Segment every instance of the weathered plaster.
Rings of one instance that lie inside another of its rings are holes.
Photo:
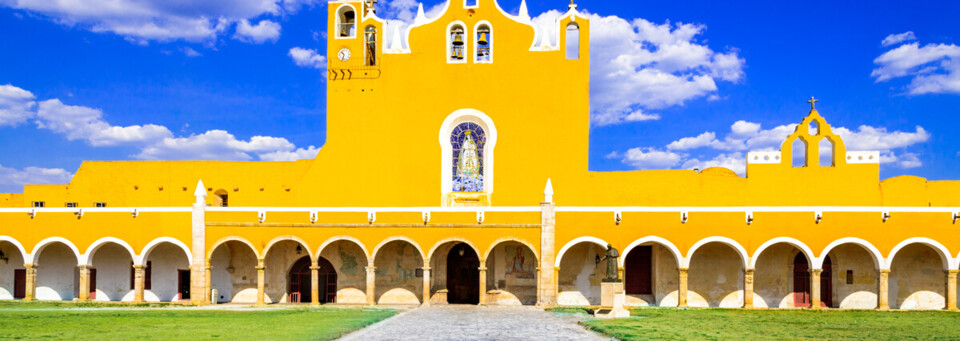
[[[558,305],[584,306],[589,305],[599,305],[601,298],[601,281],[606,275],[606,267],[597,265],[595,261],[597,255],[602,255],[606,252],[604,248],[594,243],[584,242],[573,246],[567,250],[560,261]]]
[[[297,254],[296,249],[299,243],[291,240],[285,240],[275,243],[269,250],[265,259],[265,303],[281,303],[288,302],[288,292],[289,272],[292,267],[299,259],[308,255],[307,248],[301,245],[301,252]],[[309,283],[304,283],[306,290],[309,290]]]
[[[10,242],[0,242],[0,250],[8,259],[6,262],[0,261],[0,299],[13,299],[14,291],[14,279],[16,269],[24,269],[24,260],[18,248]]]
[[[889,284],[889,304],[891,309],[903,309],[907,310],[920,309],[943,309],[945,305],[944,293],[945,289],[945,277],[942,260],[936,251],[928,246],[920,244],[913,244],[905,247],[898,252],[892,260]]]
[[[754,292],[754,305],[758,308],[794,308],[793,287],[793,262],[795,255],[800,251],[795,247],[784,242],[770,246],[761,253],[756,261]]]
[[[329,261],[333,266],[337,273],[337,293],[336,302],[348,304],[365,304],[366,295],[366,273],[364,269],[368,263],[366,255],[360,247],[353,242],[346,240],[341,240],[327,245],[319,256]]]
[[[133,290],[131,289],[130,276],[133,261],[128,250],[119,245],[111,243],[107,243],[99,248],[94,255],[87,255],[92,257],[92,268],[96,270],[96,294],[94,298],[97,301],[119,301],[124,299],[128,294],[132,295]]]
[[[211,272],[211,288],[218,290],[218,302],[224,303],[228,302],[241,303],[255,303],[257,294],[257,261],[256,254],[248,245],[235,241],[231,241],[220,245],[213,253],[210,262],[212,267]]]
[[[689,307],[714,307],[735,308],[742,307],[743,303],[742,297],[743,293],[743,261],[738,253],[730,246],[721,243],[714,242],[702,246],[693,254],[688,274],[688,293],[687,302]]]
[[[375,294],[377,304],[419,304],[422,293],[423,279],[416,276],[416,269],[423,267],[423,261],[417,249],[412,245],[404,241],[395,241],[384,245],[377,253],[375,261],[376,273]]]
[[[499,305],[531,305],[536,304],[537,296],[537,284],[536,280],[538,261],[530,248],[519,242],[510,241],[499,244],[492,250],[486,262],[487,272],[487,303]]]
[[[147,261],[151,263],[151,290],[144,290],[144,300],[151,302],[166,302],[179,300],[179,296],[177,288],[178,280],[178,270],[189,270],[189,260],[180,247],[169,243],[162,243],[153,249],[148,256]],[[123,300],[133,300],[133,294],[131,291]]]
[[[863,247],[853,244],[843,244],[831,250],[829,256],[831,260],[833,291],[833,307],[845,309],[873,309],[877,307],[878,272],[871,255]],[[853,284],[847,284],[847,270],[852,270]]]
[[[73,300],[76,296],[76,291],[78,279],[78,274],[77,269],[78,261],[73,251],[65,245],[60,243],[54,243],[42,249],[42,253],[38,256],[39,264],[37,275],[36,296],[37,300]]]

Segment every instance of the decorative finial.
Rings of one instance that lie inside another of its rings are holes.
[[[815,110],[815,103],[819,101],[812,96],[811,95],[811,99],[806,102],[811,104],[811,110]]]
[[[570,9],[576,9],[577,7],[577,6],[574,2],[574,0],[570,0],[570,3],[568,7]]]
[[[544,189],[544,202],[553,202],[553,197],[554,193],[552,183],[550,178],[548,178],[547,182]]]

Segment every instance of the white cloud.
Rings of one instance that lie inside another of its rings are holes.
[[[704,147],[712,145],[719,142],[716,139],[716,134],[712,132],[705,132],[695,137],[685,137],[678,140],[674,141],[667,145],[667,148],[673,150],[686,150]]]
[[[34,116],[35,96],[30,92],[8,84],[6,85],[0,85],[0,126],[15,126],[25,122]]]
[[[262,20],[256,25],[251,25],[247,19],[244,19],[239,21],[236,27],[236,33],[234,37],[239,40],[250,43],[262,44],[267,41],[275,41],[280,38],[281,28],[280,24],[270,20]]]
[[[642,148],[638,147],[627,150],[623,156],[622,162],[631,166],[637,169],[657,169],[672,168],[682,160],[683,156],[679,154],[668,151],[660,150],[653,148]]]
[[[662,117],[658,114],[649,114],[645,113],[641,110],[638,110],[632,113],[631,113],[622,119],[627,122],[634,121],[639,121],[658,120]]]
[[[21,193],[25,184],[64,184],[69,183],[72,178],[73,174],[61,168],[53,168],[27,167],[23,169],[10,168],[0,165],[0,192],[5,193]]]
[[[892,149],[902,148],[927,141],[931,136],[925,129],[919,126],[915,127],[915,132],[903,132],[899,131],[889,132],[883,127],[873,127],[865,125],[861,125],[856,132],[843,127],[833,128],[833,132],[842,138],[848,150],[865,150],[888,151]]]
[[[151,124],[144,125],[118,126],[111,125],[102,119],[103,114],[101,110],[87,107],[65,105],[58,98],[39,102],[36,121],[38,128],[47,129],[56,133],[65,134],[68,140],[84,140],[92,146],[114,146],[118,145],[148,143],[172,136],[170,130],[165,127]]]
[[[190,47],[184,47],[180,50],[188,57],[198,57],[203,55]]]
[[[268,153],[258,155],[260,160],[265,161],[295,161],[301,159],[315,159],[320,149],[310,145],[307,149],[301,148],[291,151],[279,151]]]
[[[187,137],[166,138],[158,142],[145,147],[140,153],[134,156],[139,159],[152,160],[216,160],[245,161],[254,159],[251,154],[259,154],[270,155],[278,151],[292,151],[296,149],[295,145],[283,138],[264,136],[254,136],[249,141],[238,140],[234,135],[222,130],[211,130],[204,133]]]
[[[928,44],[921,47],[918,42],[901,45],[880,55],[874,61],[877,67],[870,73],[876,82],[885,82],[895,78],[910,77],[910,82],[906,86],[906,93],[912,95],[947,93],[960,94],[960,46],[953,44]]]
[[[738,152],[734,153],[720,154],[711,159],[702,161],[696,158],[687,160],[681,166],[682,169],[698,169],[702,170],[707,168],[716,167],[721,167],[729,169],[740,175],[746,174],[745,154]]]
[[[891,34],[886,37],[881,43],[882,46],[885,47],[898,44],[903,42],[916,40],[917,39],[913,31],[908,31],[903,33],[897,34]]]
[[[294,47],[289,50],[288,54],[294,61],[297,66],[318,69],[323,71],[326,67],[326,60],[325,56],[321,55],[314,49],[306,49],[298,47]]]

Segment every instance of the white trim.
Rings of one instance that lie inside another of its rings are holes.
[[[478,9],[480,4],[480,0],[471,0],[474,1],[476,4],[472,6],[470,6],[468,5],[468,1],[472,1],[470,0],[463,0],[463,8],[466,9]]]
[[[932,239],[924,237],[912,237],[914,238],[909,238],[901,242],[894,247],[886,259],[886,269],[891,269],[895,255],[903,248],[911,244],[924,244],[933,248],[938,251],[945,270],[950,269],[956,269],[955,262],[947,248],[938,242]]]
[[[475,53],[472,55],[474,63],[479,64],[492,64],[494,60],[494,47],[493,40],[491,39],[494,35],[494,30],[493,26],[489,21],[485,20],[479,20],[474,26],[474,32],[479,32],[480,25],[486,25],[490,31],[488,35],[489,55],[489,61],[483,61],[479,60],[477,53],[479,52],[479,38],[475,39],[474,44],[474,49]]]
[[[857,245],[865,249],[873,258],[876,268],[879,269],[885,266],[885,260],[881,252],[874,245],[863,239],[852,237],[845,237],[832,242],[827,246],[825,247],[815,265],[815,268],[822,269],[822,264],[830,252],[836,247],[845,244],[852,244]]]
[[[113,243],[121,246],[129,252],[132,261],[137,261],[137,254],[129,244],[124,241],[114,237],[104,237],[94,242],[87,248],[83,258],[80,263],[81,264],[92,266],[93,257],[95,252],[101,247],[107,243]]]
[[[712,236],[700,240],[693,245],[689,250],[684,260],[684,265],[680,267],[689,268],[689,264],[695,251],[705,244],[716,242],[724,244],[733,248],[740,256],[745,269],[749,267],[750,263],[750,258],[745,248],[741,244],[730,238],[719,236]]]
[[[83,257],[79,252],[77,247],[73,243],[66,239],[61,237],[49,237],[37,243],[30,254],[31,258],[28,263],[37,264],[39,259],[40,254],[44,248],[48,246],[53,243],[59,242],[64,244],[73,251],[79,265]]]
[[[218,247],[227,243],[228,242],[233,241],[247,245],[254,254],[256,259],[262,259],[261,255],[255,246],[247,240],[243,238],[235,236],[229,236],[220,239],[212,245],[209,252],[207,256],[207,262],[212,258],[213,252],[215,252]]]
[[[291,235],[285,235],[276,237],[269,242],[264,248],[263,253],[263,260],[269,255],[269,250],[276,244],[283,241],[292,241],[297,243],[301,245],[303,249],[307,251],[309,256],[311,260],[315,260],[313,251],[306,242],[302,239],[298,237]]]
[[[349,236],[343,235],[332,237],[323,242],[318,248],[316,252],[317,257],[319,258],[326,247],[338,241],[348,241],[354,243],[360,247],[365,257],[369,259],[370,255],[367,248],[365,246],[359,239]]]
[[[755,269],[757,260],[763,251],[770,246],[780,243],[787,243],[799,249],[804,253],[811,265],[820,264],[819,260],[808,246],[802,242],[794,238],[788,237],[777,237],[769,240],[756,249],[751,258],[750,263],[750,269]],[[818,267],[813,269],[819,269]]]
[[[448,24],[445,32],[446,38],[444,48],[444,58],[447,64],[466,64],[469,59],[470,53],[468,48],[470,39],[469,38],[470,32],[467,25],[461,21],[457,20]],[[455,25],[459,25],[464,29],[463,38],[463,50],[464,58],[461,60],[454,60],[452,57],[452,40],[452,30]]]
[[[570,248],[580,243],[585,242],[590,242],[605,248],[609,243],[601,239],[595,237],[589,236],[582,236],[574,239],[565,244],[559,251],[556,256],[555,267],[559,268],[561,263],[562,258],[566,251]]]
[[[355,39],[357,35],[359,29],[362,16],[363,15],[358,13],[362,10],[362,5],[360,11],[354,6],[349,3],[345,3],[339,6],[338,6],[335,12],[335,23],[333,35],[335,40],[350,39]],[[353,10],[355,15],[354,22],[354,35],[352,36],[341,37],[339,33],[341,24],[340,19],[340,11],[344,6],[349,7]]]
[[[536,248],[532,244],[525,240],[515,237],[510,236],[504,237],[498,239],[492,243],[490,245],[486,251],[483,258],[486,259],[488,258],[495,247],[502,243],[511,242],[516,242],[526,246],[533,252],[538,264],[540,259],[539,254]]]
[[[22,260],[25,264],[31,258],[31,254],[28,254],[22,244],[18,241],[12,237],[8,236],[0,236],[0,241],[5,241],[10,243],[14,245],[18,249],[21,254]]]
[[[136,264],[141,265],[147,265],[149,254],[154,248],[162,243],[169,243],[178,247],[184,251],[188,265],[193,265],[193,259],[191,251],[187,245],[177,239],[169,237],[160,237],[151,241],[144,247],[139,256],[135,260]]]
[[[662,245],[671,251],[677,263],[678,267],[683,267],[683,265],[687,263],[685,259],[680,252],[680,250],[671,242],[663,238],[656,236],[646,236],[632,242],[621,252],[619,260],[619,267],[624,267],[626,256],[633,248],[649,243],[654,243]]]
[[[775,212],[779,213],[786,212],[806,212],[813,213],[818,211],[823,212],[898,212],[921,213],[949,213],[952,220],[952,214],[958,211],[960,207],[938,207],[916,206],[697,206],[693,207],[689,206],[556,206],[556,212],[612,212],[616,211],[627,212],[723,212],[731,213],[742,212]]]
[[[84,214],[95,213],[131,213],[135,210],[141,213],[146,212],[173,213],[187,213],[192,212],[192,208],[188,205],[183,207],[144,207],[140,208],[132,207],[106,207],[102,208],[90,207],[82,207]],[[79,208],[31,208],[0,208],[0,213],[29,213],[33,212],[40,213],[67,213],[76,214]]]
[[[378,38],[379,31],[376,25],[371,23],[369,24],[363,24],[363,31],[362,29],[363,40],[362,44],[363,48],[363,60],[362,62],[363,66],[380,66],[381,58],[383,54],[383,46],[385,43],[381,41],[386,39]],[[375,46],[375,65],[367,65],[366,63],[368,58],[367,51],[367,47],[368,43],[366,34],[366,30],[369,26],[374,28],[374,39],[376,39],[374,46]]]
[[[478,248],[471,242],[465,238],[457,237],[451,237],[439,241],[431,248],[427,254],[429,256],[425,259],[431,259],[434,253],[438,248],[444,244],[452,242],[461,242],[466,244],[470,246],[474,250],[478,257],[483,256]],[[485,257],[480,259],[482,265],[486,258]]]
[[[470,122],[478,124],[486,131],[486,142],[483,148],[483,182],[484,192],[489,195],[493,193],[494,187],[494,153],[497,140],[497,130],[492,119],[487,115],[475,109],[459,109],[447,116],[439,129],[438,138],[441,148],[441,192],[443,197],[452,192],[452,146],[450,142],[450,135],[456,126],[465,122]],[[491,211],[488,206],[481,208],[473,208],[468,211]],[[541,211],[540,207],[536,207],[536,211]],[[428,209],[420,211],[434,211]]]
[[[376,255],[381,248],[387,244],[394,241],[404,241],[409,243],[417,249],[421,256],[421,260],[425,260],[426,257],[422,249],[419,244],[412,239],[404,236],[394,236],[386,239],[382,241],[374,248],[373,253],[368,259],[368,263],[374,264]]]

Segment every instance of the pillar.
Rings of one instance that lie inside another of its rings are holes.
[[[79,277],[78,300],[81,302],[86,302],[90,300],[89,296],[90,290],[90,269],[88,265],[78,265],[79,273]]]
[[[192,304],[203,304],[209,302],[209,298],[207,274],[206,264],[207,256],[205,249],[206,245],[205,232],[206,227],[205,220],[206,198],[206,188],[199,179],[195,191],[195,202],[192,206],[191,227],[191,264],[190,268],[191,272],[190,284],[191,300]]]
[[[822,269],[810,269],[809,271],[811,275],[810,278],[810,295],[811,309],[821,309],[820,290]]]
[[[37,264],[23,264],[26,269],[25,288],[25,296],[23,301],[31,301],[36,300],[35,291],[36,293],[36,283],[37,273],[39,265]]]
[[[625,282],[625,268],[623,267],[618,267],[618,277],[621,281]]]
[[[257,272],[257,294],[256,305],[265,305],[265,263],[264,259],[258,259]]]
[[[946,309],[950,311],[957,311],[957,276],[959,271],[954,269],[950,269],[952,270],[945,271],[946,275]]]
[[[536,285],[537,293],[537,299],[538,305],[541,301],[542,303],[541,288],[541,281],[539,280],[541,277],[541,268],[537,265],[536,270],[537,286]]]
[[[424,261],[424,265],[422,269],[423,273],[423,288],[422,292],[423,300],[422,306],[430,306],[431,290],[431,278],[430,274],[431,270],[429,258]]]
[[[316,306],[320,306],[319,299],[319,271],[320,267],[315,263],[310,267],[311,273],[311,305]]]
[[[366,304],[372,306],[376,304],[375,299],[375,272],[376,268],[371,261],[366,268]]]
[[[209,259],[206,263],[207,265],[205,268],[205,283],[203,292],[204,296],[203,303],[209,304],[210,303],[216,303],[214,298],[212,296],[212,290],[211,278],[212,266],[208,265],[210,264]]]
[[[753,304],[754,294],[754,277],[755,269],[744,269],[744,292],[743,301],[744,303],[743,308],[748,309],[754,308],[754,302]]]
[[[25,296],[23,301],[31,301],[36,300],[36,285],[37,273],[39,265],[37,264],[23,264],[26,269],[25,288]]]
[[[555,302],[554,302],[557,306],[559,303],[555,301],[559,296],[559,277],[560,267],[556,267],[555,269],[554,267],[554,273],[552,285],[552,294],[554,298]]]
[[[144,302],[145,278],[145,265],[140,265],[138,264],[133,266],[135,274],[134,283],[134,296],[133,303],[139,304]]]
[[[486,305],[487,281],[486,271],[487,269],[485,265],[485,260],[480,260],[481,265],[479,268],[479,305]]]
[[[888,300],[889,296],[888,289],[888,281],[889,277],[890,269],[879,269],[878,294],[878,303],[877,310],[889,310]]]
[[[678,307],[682,308],[687,307],[687,300],[688,278],[688,268],[679,268],[679,277],[678,300]]]
[[[552,186],[549,181],[545,189],[545,200],[541,204],[541,225],[540,258],[538,284],[539,289],[537,305],[541,307],[555,306],[557,302],[559,270],[554,270],[555,262],[555,205],[552,201]],[[546,195],[549,191],[549,196]]]

